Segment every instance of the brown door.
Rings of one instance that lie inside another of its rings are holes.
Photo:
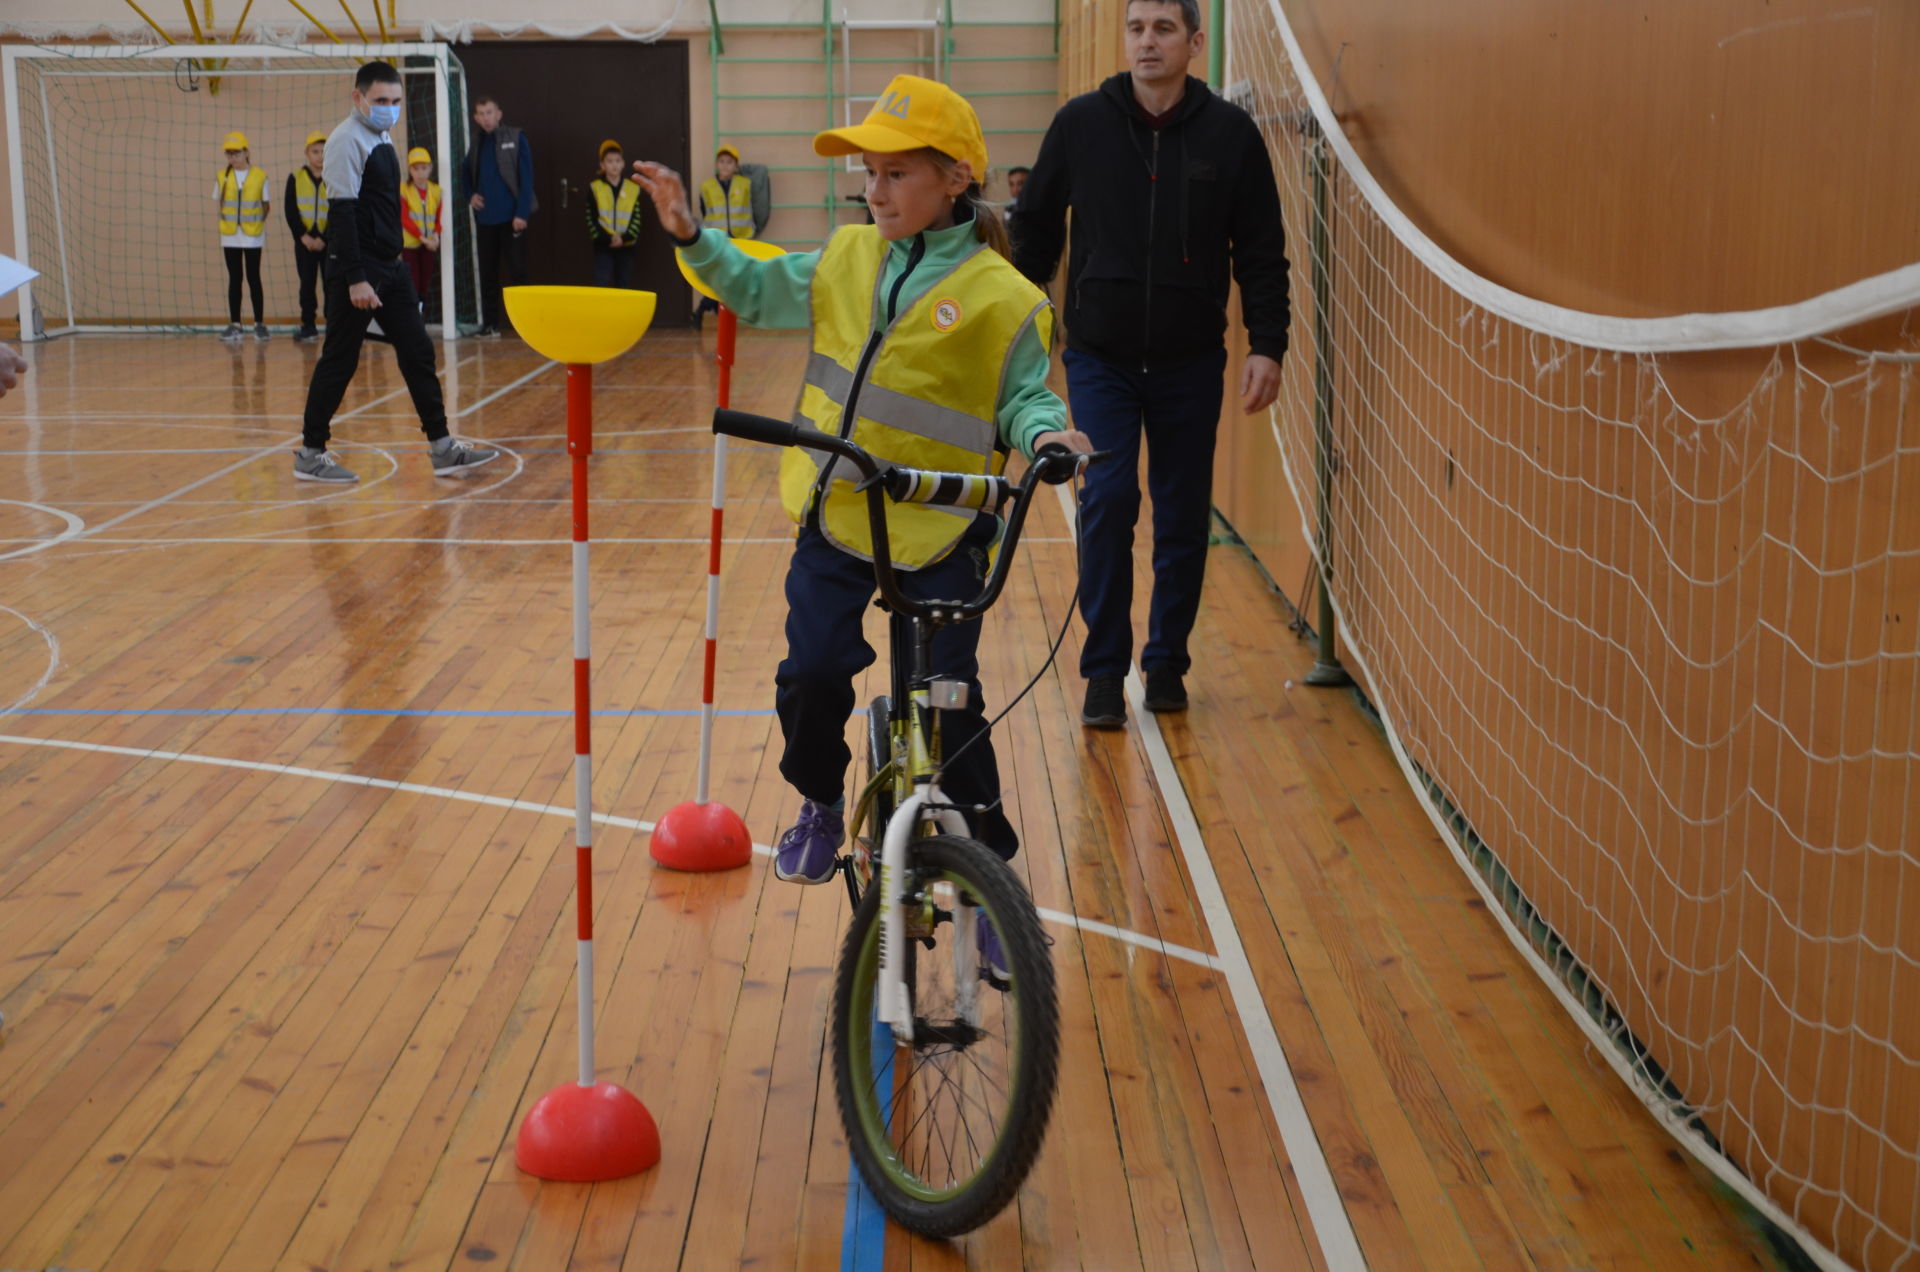
[[[496,41],[459,46],[456,54],[465,68],[469,100],[488,94],[501,104],[504,121],[525,131],[531,145],[539,209],[528,225],[528,282],[538,284],[592,284],[592,249],[587,226],[591,197],[586,187],[596,173],[598,144],[609,137],[620,141],[629,160],[649,157],[687,172],[691,136],[687,45],[683,40],[646,44],[624,41]],[[672,242],[659,226],[648,204],[633,285],[659,294],[657,325],[686,325],[693,297],[674,264]],[[473,140],[479,135],[469,116],[465,123]]]

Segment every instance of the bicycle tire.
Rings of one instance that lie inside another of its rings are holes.
[[[869,888],[846,935],[836,976],[832,1040],[836,1093],[853,1159],[880,1205],[903,1227],[931,1238],[953,1237],[985,1224],[1012,1200],[1036,1160],[1050,1116],[1058,1075],[1059,1021],[1054,973],[1039,920],[1023,885],[1008,865],[984,845],[958,836],[941,835],[914,842],[905,888],[918,899],[950,884],[959,901],[977,903],[994,922],[1012,976],[1005,992],[978,982],[982,1020],[1010,1022],[999,1041],[991,1030],[944,1051],[942,1032],[962,1029],[958,1015],[922,1029],[922,987],[934,988],[920,970],[948,961],[928,956],[914,939],[907,940],[908,973],[919,1037],[911,1048],[899,1047],[873,1013],[878,973],[881,888]],[[905,1056],[910,1060],[906,1083],[931,1070],[941,1078],[922,1108],[902,1093],[899,1066]],[[1005,1106],[984,1148],[967,1120],[972,1106],[992,1113],[996,1102]],[[969,1096],[961,1084],[989,1083],[999,1060],[1006,1060],[1004,1095]],[[930,1182],[936,1145],[945,1147],[951,1181]],[[958,1131],[945,1133],[936,1112],[949,1089]],[[972,1170],[953,1172],[953,1157],[963,1143],[978,1159]],[[940,1058],[968,1054],[970,1068],[941,1066]],[[916,1141],[925,1144],[920,1169],[912,1166]],[[906,1127],[896,1126],[901,1108],[914,1113]]]

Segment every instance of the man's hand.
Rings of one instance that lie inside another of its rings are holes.
[[[376,309],[381,307],[381,302],[375,290],[368,282],[352,283],[349,288],[350,303],[356,308],[365,309]]]
[[[485,206],[485,201],[483,195],[476,193],[470,196],[469,204],[470,208],[476,210],[484,210]]]
[[[514,233],[521,233],[526,230],[528,223],[525,218],[515,217],[511,222]]]
[[[1244,365],[1240,389],[1240,403],[1243,413],[1251,414],[1268,409],[1277,398],[1280,386],[1281,370],[1279,362],[1263,355],[1250,354]]]
[[[615,234],[611,236],[611,248],[615,250],[621,249],[624,245],[624,240],[620,235]]]
[[[699,229],[691,214],[686,189],[679,174],[665,165],[649,161],[635,161],[633,177],[651,196],[662,226],[678,240],[693,238]]]
[[[28,363],[12,348],[0,345],[0,397],[4,397],[6,393],[18,387],[21,376],[25,375],[28,369]]]

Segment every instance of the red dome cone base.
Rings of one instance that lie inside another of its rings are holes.
[[[655,862],[672,869],[699,872],[726,870],[746,865],[752,857],[752,840],[741,818],[728,807],[716,801],[705,803],[687,802],[674,807],[658,822],[650,838],[649,853]]]
[[[548,1092],[536,1102],[525,1117],[516,1140],[515,1159],[520,1169],[539,1178],[575,1182],[601,1182],[644,1172],[660,1162],[661,1146],[656,1123],[637,1097],[614,1083],[602,1081],[589,1088],[570,1081]]]

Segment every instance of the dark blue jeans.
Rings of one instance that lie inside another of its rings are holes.
[[[1081,496],[1081,611],[1088,630],[1081,658],[1082,676],[1124,675],[1132,658],[1133,540],[1141,502],[1138,463],[1143,436],[1147,451],[1147,485],[1153,500],[1153,585],[1147,641],[1138,660],[1143,670],[1166,668],[1183,675],[1190,669],[1188,638],[1198,613],[1210,530],[1212,468],[1224,387],[1225,351],[1179,367],[1145,372],[1069,349],[1064,358],[1074,425],[1113,458],[1088,468]]]
[[[845,740],[846,723],[855,705],[854,677],[876,662],[876,653],[862,635],[862,623],[877,589],[872,563],[837,549],[811,524],[799,535],[786,579],[788,653],[776,672],[776,705],[785,743],[780,769],[784,777],[805,798],[828,804],[843,798],[852,754]],[[950,757],[987,727],[977,657],[981,625],[978,621],[942,627],[932,643],[933,671],[942,678],[965,680],[971,687],[969,708],[940,713],[941,754]],[[994,518],[980,517],[946,559],[917,571],[900,573],[902,590],[913,599],[970,600],[981,592],[987,566],[987,550],[996,532]],[[942,789],[955,804],[985,805],[999,800],[1001,789],[990,737],[971,747],[947,768]],[[1018,837],[998,807],[968,820],[976,838],[1007,859],[1017,851]]]

